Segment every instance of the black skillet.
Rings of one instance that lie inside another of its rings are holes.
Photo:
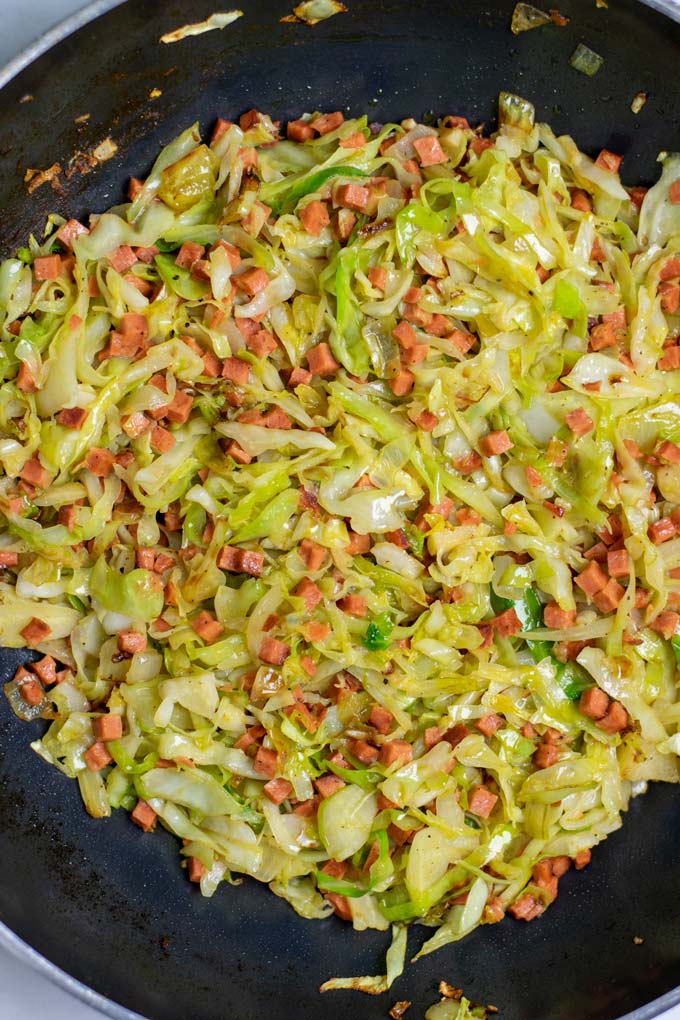
[[[76,786],[41,761],[27,746],[41,726],[19,723],[0,698],[0,920],[0,939],[80,995],[100,993],[89,998],[118,1020],[137,1012],[155,1020],[341,1020],[352,1014],[370,1020],[384,1017],[394,1000],[411,999],[414,1020],[436,999],[439,979],[463,986],[472,1000],[499,1005],[503,1020],[647,1020],[680,1000],[680,970],[680,789],[657,786],[633,804],[622,829],[597,850],[589,869],[563,878],[559,899],[543,918],[528,925],[508,919],[409,967],[388,995],[374,999],[351,992],[317,994],[318,983],[330,976],[381,972],[386,939],[381,933],[354,933],[338,920],[303,921],[267,890],[249,881],[204,901],[180,871],[175,839],[163,831],[146,836],[120,811],[109,821],[93,821],[83,811]],[[17,65],[0,90],[0,232],[5,253],[39,227],[50,210],[76,216],[120,201],[129,174],[145,173],[158,149],[196,118],[206,130],[217,115],[232,118],[254,105],[283,120],[311,109],[369,112],[376,121],[454,113],[491,123],[498,90],[516,91],[535,103],[539,117],[574,135],[586,152],[605,146],[624,155],[623,178],[627,184],[653,181],[657,152],[680,147],[680,25],[632,0],[609,0],[609,9],[598,9],[594,0],[552,0],[571,21],[567,27],[548,26],[515,38],[508,31],[513,0],[409,0],[348,0],[350,11],[315,27],[279,23],[292,0],[243,0],[246,15],[229,28],[168,46],[158,44],[160,34],[227,5],[210,0],[132,0],[119,6],[105,0],[90,7],[92,19],[72,34],[55,32],[52,47]],[[588,78],[569,67],[568,58],[580,41],[606,58],[596,78]],[[70,161],[110,136],[119,148],[114,158],[83,175],[83,160]],[[57,162],[62,168],[55,189],[47,182],[28,196],[23,179],[27,168],[44,170]],[[9,679],[22,653],[1,652],[0,679]],[[629,107],[638,90],[648,91],[650,100],[638,116]],[[424,937],[416,928],[410,940],[414,948]]]

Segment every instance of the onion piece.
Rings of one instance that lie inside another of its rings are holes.
[[[336,0],[306,0],[293,9],[292,14],[283,17],[279,20],[284,23],[303,23],[312,26],[337,14],[347,12],[347,7]]]
[[[579,43],[569,59],[570,65],[576,70],[590,77],[594,76],[599,70],[604,62],[604,58],[584,44]]]
[[[529,30],[537,28],[550,23],[551,19],[548,14],[530,4],[524,3],[519,3],[514,7],[511,23],[511,32],[516,35]]]
[[[202,34],[214,30],[225,28],[243,15],[242,10],[234,10],[226,12],[216,12],[201,22],[187,24],[177,29],[164,34],[160,37],[159,42],[166,44],[174,43],[188,37]]]

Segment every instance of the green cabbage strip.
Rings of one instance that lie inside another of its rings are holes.
[[[6,684],[7,700],[21,718],[51,721],[35,752],[78,783],[87,812],[101,819],[120,807],[149,832],[159,823],[178,836],[189,876],[207,897],[246,874],[266,884],[304,917],[322,919],[334,911],[357,928],[392,932],[384,975],[329,978],[321,988],[383,993],[403,970],[409,926],[422,921],[421,957],[505,916],[537,917],[555,895],[544,859],[578,860],[621,825],[624,810],[650,779],[677,782],[680,738],[676,675],[680,662],[680,317],[680,162],[665,155],[659,182],[645,194],[624,190],[608,153],[594,160],[535,120],[532,104],[504,92],[497,135],[484,141],[461,120],[367,128],[367,119],[316,121],[303,142],[282,139],[266,114],[222,126],[208,145],[194,126],[164,149],[132,202],[95,218],[88,233],[57,216],[0,268],[0,643],[37,648],[43,662]],[[446,994],[427,1017],[467,1020],[484,1012]]]

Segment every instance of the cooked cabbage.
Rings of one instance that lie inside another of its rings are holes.
[[[536,918],[555,897],[559,875],[618,827],[632,795],[654,778],[677,782],[680,738],[676,675],[680,654],[680,170],[677,156],[664,156],[661,181],[646,193],[622,188],[614,153],[591,158],[535,120],[532,104],[504,92],[498,134],[485,139],[460,118],[375,126],[337,113],[304,115],[281,140],[277,123],[257,110],[218,125],[209,143],[192,127],[164,149],[128,203],[82,225],[53,216],[46,236],[0,265],[0,641],[39,649],[42,660],[18,672],[5,690],[21,718],[51,720],[34,750],[79,783],[87,811],[99,818],[122,806],[146,830],[160,822],[180,838],[189,874],[207,896],[242,873],[263,881],[304,917],[322,919],[334,910],[358,929],[393,930],[385,975],[333,978],[323,987],[384,991],[402,970],[408,925],[421,920],[435,929],[419,956],[504,917]],[[447,1000],[431,1016],[473,1016],[465,1003]]]

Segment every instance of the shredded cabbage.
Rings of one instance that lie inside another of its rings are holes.
[[[147,831],[159,822],[180,837],[189,875],[206,896],[243,873],[266,883],[303,917],[322,919],[334,911],[358,929],[393,930],[385,976],[329,979],[322,987],[384,992],[403,968],[408,925],[419,921],[436,929],[417,955],[424,955],[510,913],[530,921],[556,897],[559,875],[618,827],[632,795],[654,778],[677,783],[680,735],[676,680],[680,646],[680,161],[664,155],[661,179],[647,192],[623,189],[613,152],[591,159],[535,119],[531,103],[503,92],[497,135],[485,139],[461,118],[375,126],[334,113],[304,115],[280,138],[279,125],[257,110],[219,124],[207,143],[194,125],[164,149],[128,203],[82,225],[53,216],[46,235],[0,265],[0,641],[36,649],[43,658],[18,672],[5,691],[17,715],[51,722],[33,749],[79,783],[86,809],[97,818],[123,807]],[[427,1016],[470,1018],[469,1003],[445,998]]]

